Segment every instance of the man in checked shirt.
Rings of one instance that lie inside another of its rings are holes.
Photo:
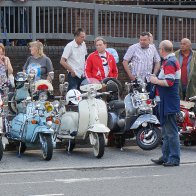
[[[159,72],[160,68],[160,57],[154,45],[155,44],[151,44],[150,36],[150,32],[142,32],[139,39],[139,43],[134,44],[129,47],[123,59],[123,65],[126,72],[131,81],[134,81],[138,75],[139,76],[143,78],[142,79],[146,80],[146,78],[149,83],[148,78],[151,73],[152,75],[152,70],[155,75]],[[130,62],[133,65],[130,70],[129,64]],[[148,92],[151,89],[147,88]]]

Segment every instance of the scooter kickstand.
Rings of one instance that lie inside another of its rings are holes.
[[[68,155],[71,155],[70,148],[71,144],[71,140],[69,139],[68,147],[67,151]]]
[[[122,148],[121,146],[120,151],[122,151],[123,153],[124,149],[123,146]]]
[[[21,158],[21,141],[19,144],[18,155],[18,157]]]

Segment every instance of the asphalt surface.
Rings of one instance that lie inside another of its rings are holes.
[[[42,160],[40,150],[29,150],[19,159],[15,151],[6,151],[0,165],[0,195],[5,196],[91,196],[144,196],[182,196],[187,195],[192,196],[196,196],[196,188],[195,183],[196,177],[196,155],[195,157],[196,146],[186,147],[181,145],[181,165],[178,167],[173,167],[167,168],[162,166],[158,166],[151,163],[150,159],[158,157],[161,151],[160,147],[151,151],[144,151],[136,146],[125,146],[124,151],[114,148],[107,148],[104,157],[100,159],[93,158],[93,153],[91,148],[76,148],[74,152],[70,155],[66,154],[64,149],[59,149],[54,151],[54,155],[51,161],[46,161]]]
[[[151,151],[145,151],[134,145],[130,145],[124,147],[123,151],[114,147],[106,147],[104,156],[100,159],[95,158],[93,154],[93,149],[90,147],[76,147],[72,153],[73,154],[69,154],[63,149],[55,149],[53,155],[52,159],[49,161],[44,161],[42,158],[42,154],[41,150],[27,150],[20,158],[16,151],[5,151],[2,159],[0,163],[0,173],[4,172],[19,171],[28,171],[41,170],[39,171],[48,170],[84,169],[101,168],[111,168],[140,166],[144,166],[153,165],[150,159],[153,158],[158,158],[161,154],[161,146]],[[195,155],[196,151],[196,146],[192,146],[188,147],[181,145],[181,164],[196,163],[196,157]]]

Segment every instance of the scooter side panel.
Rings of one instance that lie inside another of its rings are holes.
[[[14,118],[11,123],[11,126],[9,135],[10,135],[12,139],[20,140],[24,138],[25,137],[24,124],[27,118],[28,117],[24,114],[20,113],[15,117]]]
[[[137,129],[142,123],[146,122],[155,124],[159,124],[159,122],[156,116],[154,115],[149,114],[145,114],[140,116],[136,119],[136,120],[132,125],[130,128],[131,129]]]
[[[78,105],[79,117],[78,132],[77,136],[80,137],[82,137],[86,132],[89,126],[90,120],[90,115],[93,115],[91,114],[90,113],[90,108],[89,108],[90,106],[88,100],[83,100],[81,101],[80,101]]]
[[[99,99],[96,99],[97,106],[99,119],[100,123],[105,125],[106,126],[107,126],[108,118],[107,111],[107,107],[105,102]]]
[[[77,131],[78,129],[78,112],[71,112],[69,111],[62,115],[61,119],[60,132],[64,133],[65,135],[67,131],[68,133],[70,132]]]

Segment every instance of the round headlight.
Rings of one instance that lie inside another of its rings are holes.
[[[45,92],[41,92],[39,95],[39,99],[40,101],[44,101],[48,99],[47,93]]]

